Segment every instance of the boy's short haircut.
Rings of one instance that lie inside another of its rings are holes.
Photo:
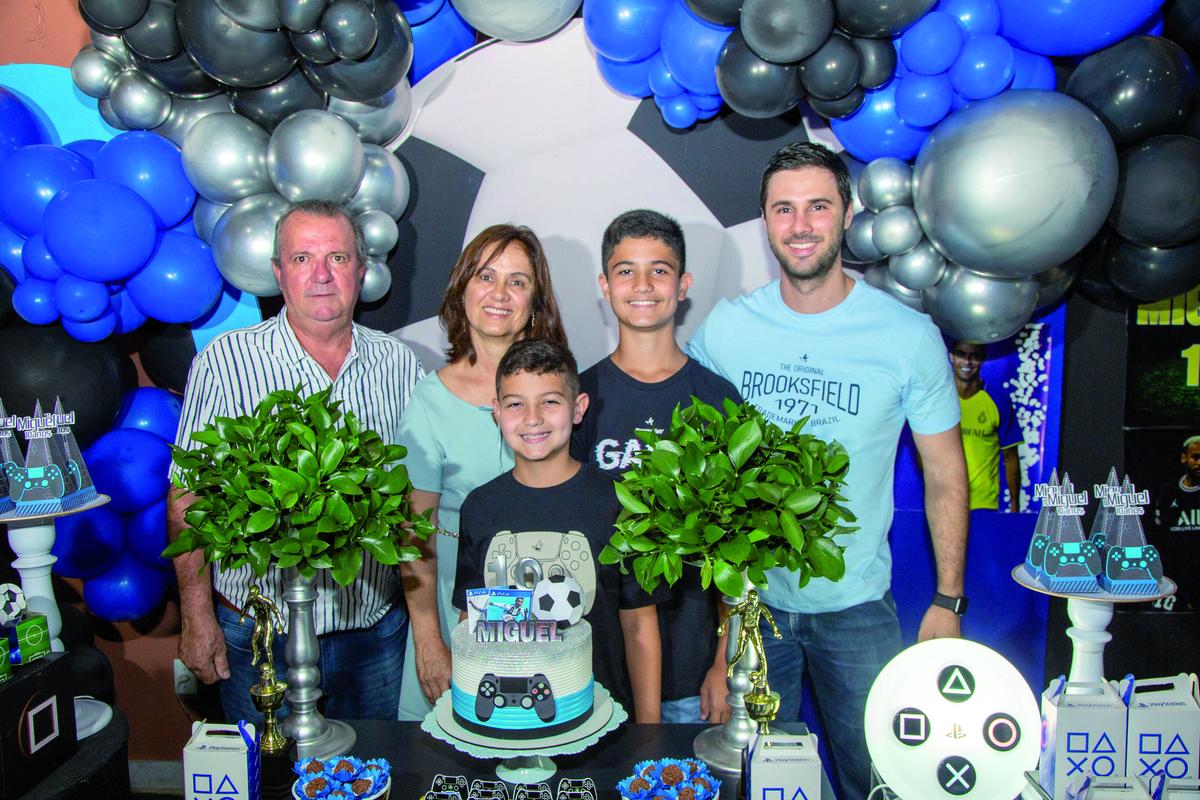
[[[684,234],[680,225],[674,218],[657,211],[645,209],[626,211],[614,219],[605,230],[602,240],[602,270],[606,277],[608,273],[608,263],[616,246],[626,238],[651,238],[661,241],[670,248],[678,262],[680,276],[686,271],[686,258]]]
[[[556,373],[562,377],[572,393],[572,398],[579,395],[580,383],[576,359],[567,347],[544,339],[523,339],[512,344],[500,361],[497,369],[496,382],[497,397],[500,397],[500,384],[502,379],[523,372],[538,374]]]

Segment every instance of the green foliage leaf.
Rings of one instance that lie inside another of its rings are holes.
[[[277,523],[278,516],[274,509],[270,508],[263,508],[250,515],[246,522],[245,530],[247,534],[254,534],[269,530]]]
[[[736,597],[741,595],[743,588],[743,578],[737,570],[724,560],[718,558],[713,560],[713,579],[720,591],[727,596]]]
[[[621,505],[630,512],[636,514],[646,514],[650,512],[649,507],[644,503],[633,495],[623,482],[614,484],[617,497]]]
[[[762,429],[757,420],[751,419],[741,424],[730,437],[728,449],[730,459],[735,468],[741,468],[762,442]]]
[[[821,537],[812,540],[809,545],[809,556],[814,574],[834,581],[839,580],[845,575],[845,565],[842,547],[838,547],[831,539]]]

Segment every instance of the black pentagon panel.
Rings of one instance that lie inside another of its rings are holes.
[[[759,179],[768,160],[780,147],[791,142],[808,140],[801,113],[797,109],[771,119],[751,119],[725,109],[716,117],[685,131],[673,130],[663,122],[661,114],[652,99],[646,99],[638,107],[628,126],[630,131],[654,150],[689,186],[724,227],[728,228],[759,216]]]
[[[562,574],[554,574],[549,577],[548,581],[555,583],[562,583],[566,581],[566,576]]]
[[[414,322],[436,316],[446,287],[449,273],[460,252],[472,208],[484,176],[481,170],[447,151],[416,137],[411,137],[395,152],[408,171],[411,182],[411,193],[408,208],[399,221],[399,242],[388,261],[393,278],[391,290],[381,301],[360,306],[355,316],[361,324],[384,331],[391,331]]]
[[[553,608],[555,601],[554,597],[548,594],[543,594],[539,599],[538,603],[540,610],[548,612]]]
[[[569,605],[573,607],[582,605],[582,598],[579,592],[572,590],[567,594],[567,601]]]

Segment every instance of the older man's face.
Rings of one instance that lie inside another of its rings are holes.
[[[290,317],[304,321],[322,323],[343,321],[350,323],[365,272],[365,265],[358,263],[355,250],[355,238],[351,224],[344,217],[326,217],[296,212],[286,220],[280,232],[280,261],[273,268]]]

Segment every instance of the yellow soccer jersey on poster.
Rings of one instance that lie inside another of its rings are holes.
[[[1019,445],[1023,440],[1010,405],[1002,392],[993,397],[984,387],[968,398],[959,398],[962,416],[961,429],[968,474],[970,509],[997,509],[999,504],[999,474],[1001,450]]]

